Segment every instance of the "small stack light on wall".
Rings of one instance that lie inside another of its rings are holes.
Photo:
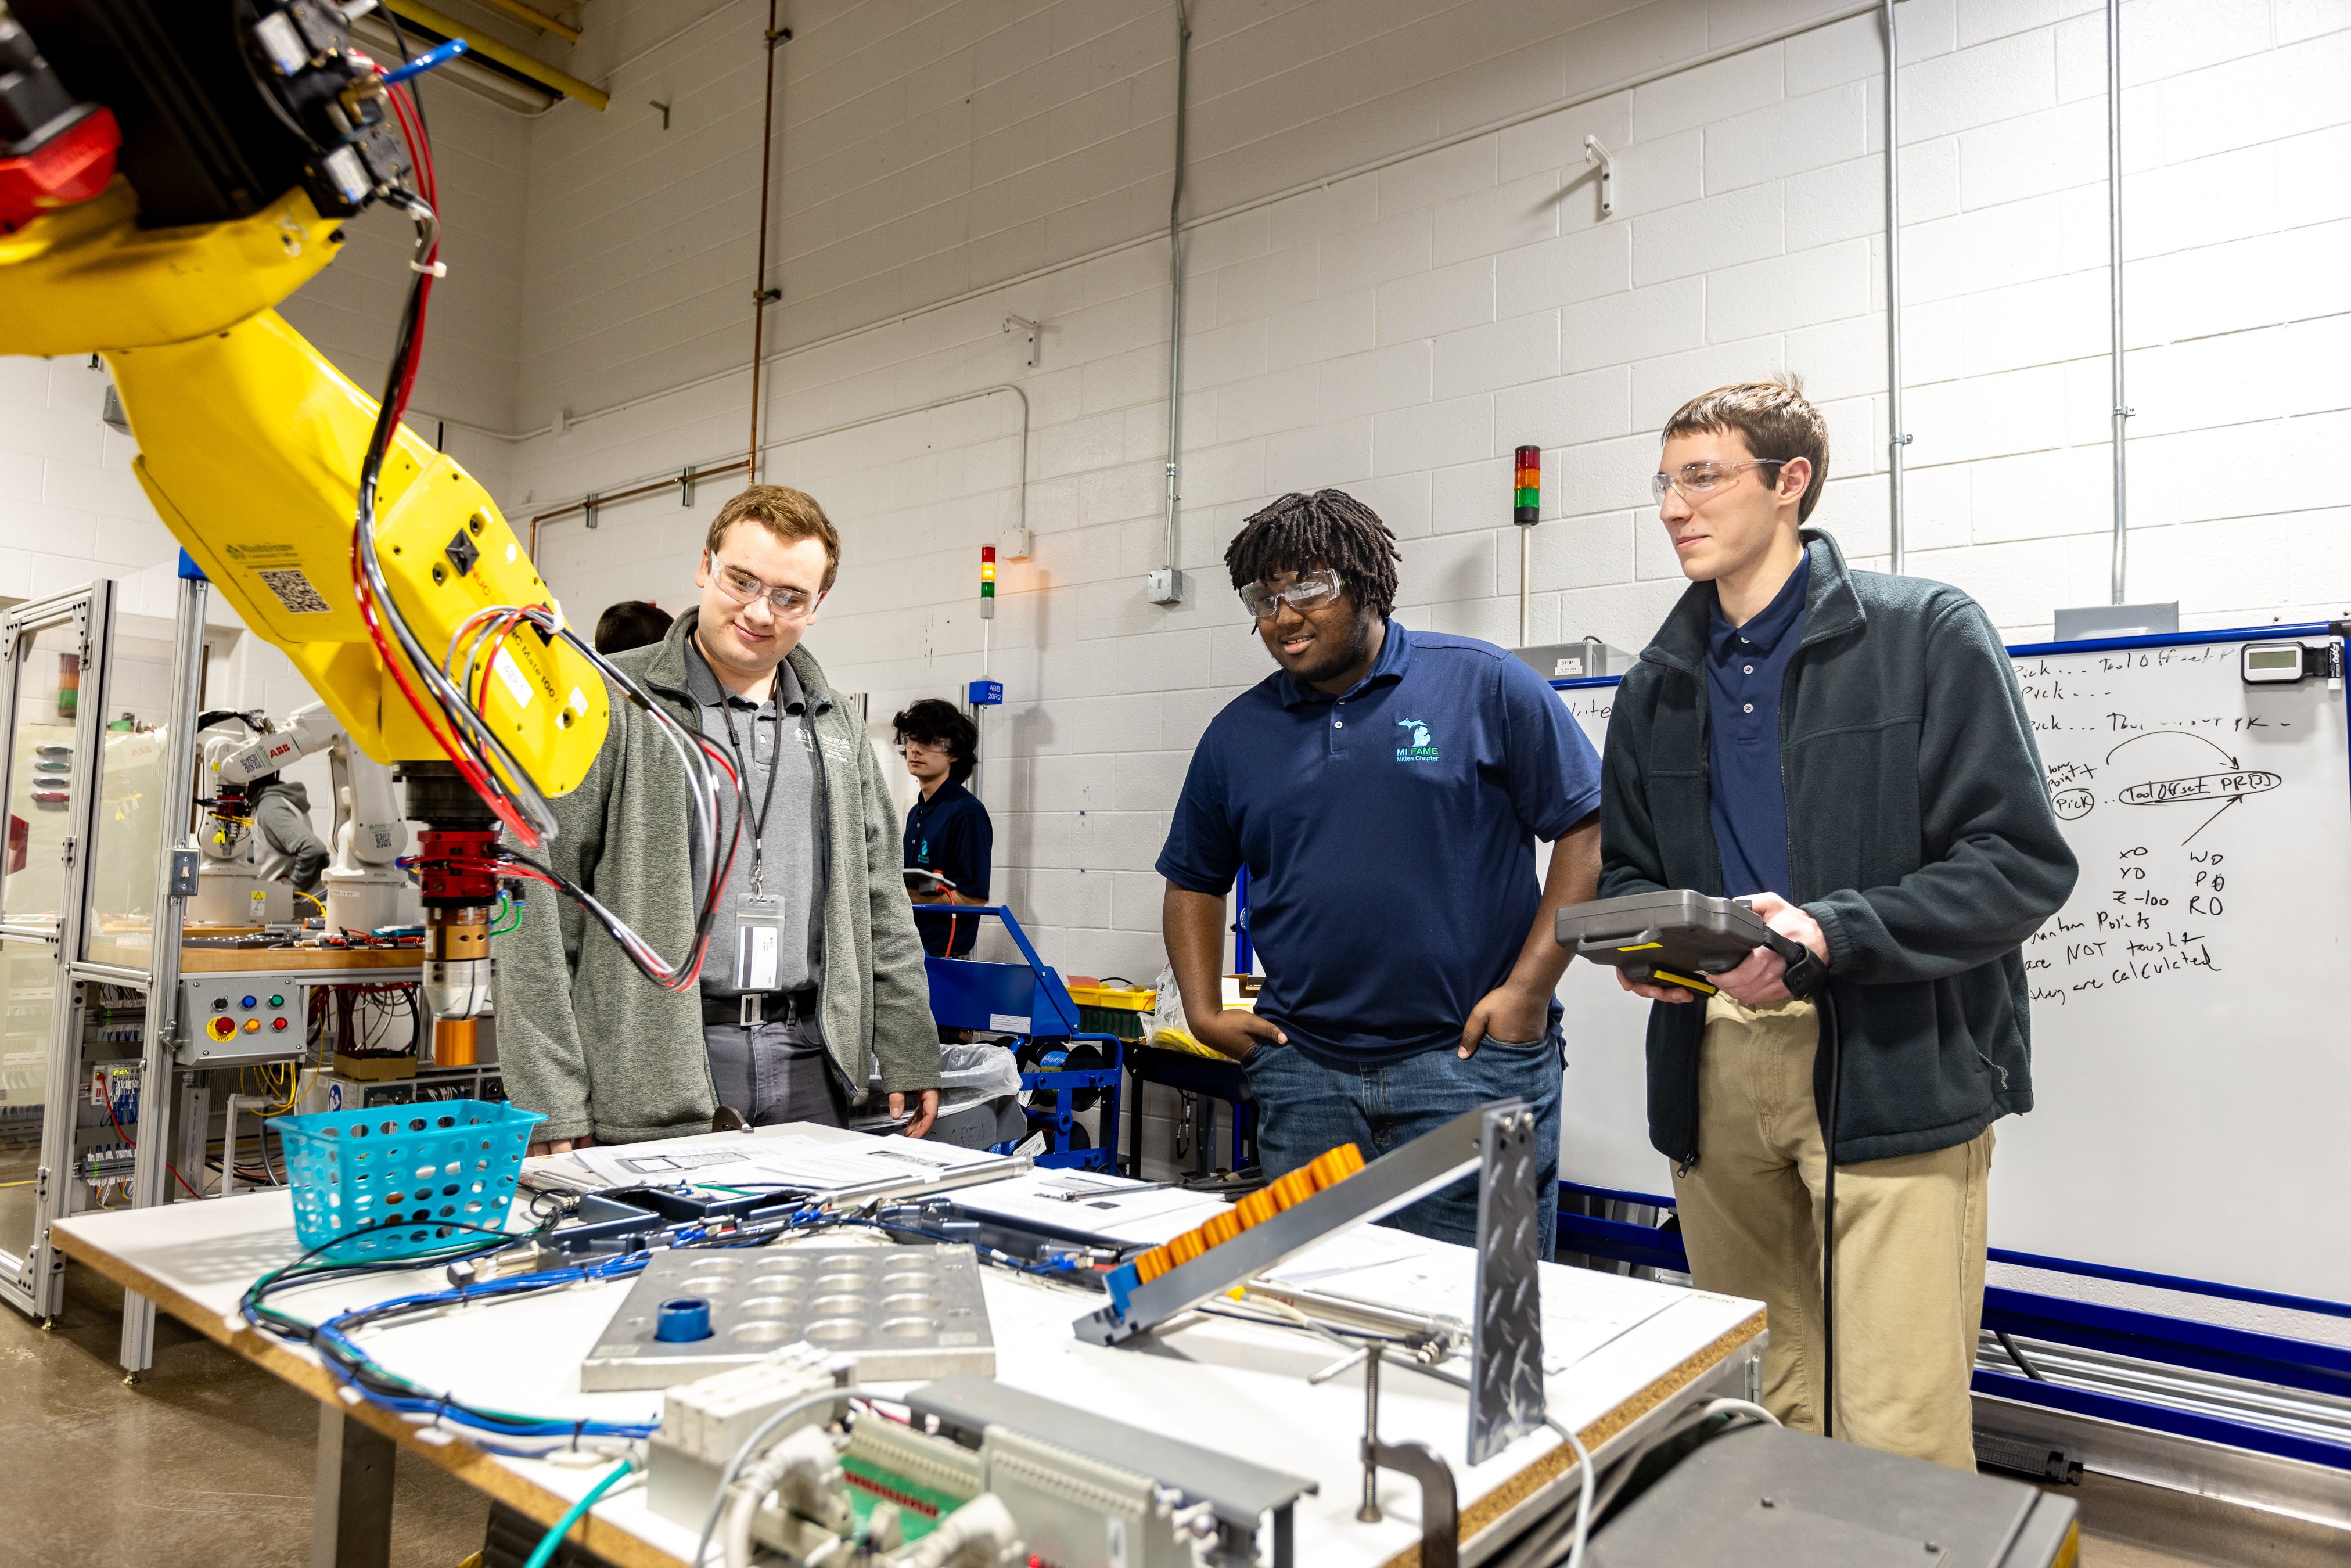
[[[1540,518],[1541,451],[1538,445],[1521,444],[1515,451],[1513,491],[1513,521],[1520,530],[1520,570],[1519,645],[1521,650],[1531,645],[1531,606],[1532,556],[1532,529]]]
[[[1001,705],[1003,697],[1002,683],[987,678],[991,649],[992,622],[996,612],[998,551],[994,545],[980,548],[979,601],[982,622],[982,677],[968,683],[967,704],[981,738],[980,756],[984,759],[985,709],[990,706]],[[969,787],[976,795],[980,791],[980,768],[977,762]]]

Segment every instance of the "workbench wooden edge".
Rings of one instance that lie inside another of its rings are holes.
[[[232,1330],[221,1316],[59,1226],[52,1227],[51,1240],[61,1252],[155,1303],[161,1310],[316,1398],[448,1470],[476,1490],[526,1514],[541,1525],[552,1526],[574,1501],[541,1487],[461,1438],[443,1443],[422,1440],[421,1428],[368,1403],[349,1404],[341,1397],[340,1383],[318,1363],[292,1352],[274,1337],[245,1326]],[[681,1568],[681,1560],[591,1515],[572,1529],[570,1538],[623,1568]]]
[[[1691,1384],[1718,1368],[1736,1352],[1765,1333],[1765,1313],[1761,1309],[1577,1432],[1587,1451],[1596,1454],[1602,1446]],[[1461,1511],[1458,1538],[1465,1545],[1519,1504],[1573,1468],[1573,1451],[1562,1442],[1538,1458],[1531,1465]],[[1420,1568],[1420,1549],[1416,1543],[1385,1562],[1382,1568]]]

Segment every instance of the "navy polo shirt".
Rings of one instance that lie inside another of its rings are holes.
[[[926,800],[918,798],[908,812],[904,841],[904,865],[935,871],[955,883],[958,894],[983,903],[987,901],[992,854],[992,821],[983,803],[958,782],[950,778]],[[970,951],[982,918],[917,912],[915,918],[926,952],[939,956],[960,956]],[[953,954],[947,949],[952,931]]]
[[[1725,895],[1736,897],[1770,890],[1793,901],[1779,722],[1780,703],[1785,673],[1802,638],[1812,562],[1808,551],[1772,601],[1743,626],[1733,627],[1723,614],[1718,596],[1710,612],[1707,661],[1710,817],[1723,870]]]
[[[1378,660],[1364,680],[1336,700],[1277,672],[1222,709],[1196,747],[1156,870],[1177,887],[1222,897],[1244,863],[1251,873],[1249,927],[1268,976],[1255,1008],[1312,1057],[1335,1063],[1381,1062],[1456,1046],[1471,1009],[1510,972],[1541,903],[1532,843],[1557,840],[1599,807],[1600,759],[1556,693],[1521,660],[1483,641],[1407,630],[1391,620]]]

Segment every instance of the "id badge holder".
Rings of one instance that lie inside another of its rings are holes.
[[[735,988],[748,994],[776,991],[779,985],[781,954],[786,924],[784,904],[779,897],[754,894],[738,904],[736,923]]]

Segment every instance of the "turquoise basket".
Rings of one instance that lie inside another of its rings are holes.
[[[466,1099],[280,1117],[270,1125],[283,1138],[298,1239],[307,1250],[338,1242],[328,1256],[338,1261],[398,1258],[441,1250],[476,1235],[460,1226],[504,1227],[531,1131],[545,1116],[507,1104]]]

